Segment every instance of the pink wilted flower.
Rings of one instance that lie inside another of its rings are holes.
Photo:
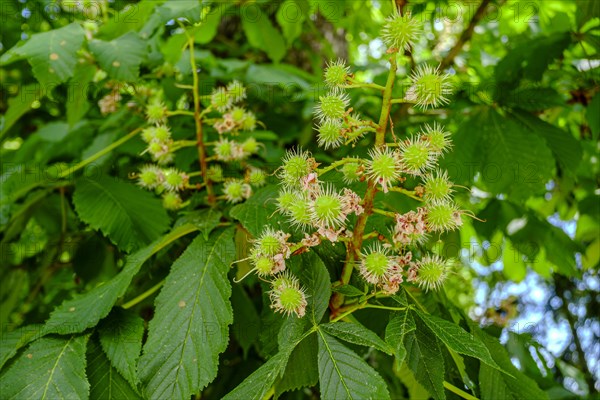
[[[357,215],[363,214],[364,210],[360,204],[362,200],[355,192],[349,189],[344,188],[344,193],[342,196],[342,210],[345,215],[349,214],[353,212]]]
[[[393,240],[395,244],[404,246],[413,243],[423,241],[426,237],[425,208],[418,208],[417,212],[413,211],[403,214],[396,214],[395,218],[396,220],[396,224],[393,229]]]
[[[307,247],[313,247],[318,245],[322,242],[318,234],[315,234],[309,235],[305,233],[305,237],[302,239],[301,244]]]

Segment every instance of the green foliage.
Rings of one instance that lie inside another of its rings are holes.
[[[78,335],[58,338],[54,337],[42,338],[34,342],[23,351],[3,372],[0,376],[0,387],[3,397],[11,399],[26,398],[53,399],[58,398],[75,398],[88,399],[90,388],[85,372],[85,360],[86,346],[90,335]]]
[[[318,338],[319,353],[318,358],[320,389],[322,399],[331,399],[346,398],[355,399],[370,398],[385,399],[390,397],[385,383],[379,374],[370,366],[353,352],[325,332],[319,331]]]
[[[242,15],[242,26],[249,42],[255,48],[260,49],[266,52],[268,56],[273,62],[277,63],[282,59],[286,52],[286,48],[284,40],[280,33],[273,25],[268,16],[262,12],[260,8],[248,8]]]
[[[76,53],[82,45],[84,40],[84,31],[78,23],[72,23],[64,27],[47,32],[36,34],[22,46],[14,49],[3,55],[0,63],[16,61],[14,58],[9,58],[13,53],[21,57],[26,58],[32,67],[32,71],[38,81],[46,87],[64,82],[69,78],[73,76],[73,72],[77,61]]]
[[[134,314],[123,311],[119,309],[115,309],[110,315],[101,322],[98,328],[98,335],[101,348],[109,361],[112,368],[116,369],[119,375],[123,377],[135,388],[138,384],[137,372],[136,367],[141,351],[144,331],[143,320]]]
[[[137,250],[153,241],[168,228],[169,220],[167,213],[156,198],[130,184],[116,180],[104,178],[98,180],[84,179],[77,182],[73,200],[77,212],[80,218],[93,228],[101,231],[117,245],[125,251]]]
[[[425,313],[418,313],[419,317],[436,336],[440,340],[450,349],[462,354],[477,358],[486,364],[497,369],[500,369],[493,360],[484,344],[477,338],[463,330],[455,324]]]
[[[233,259],[234,253],[231,229],[215,232],[208,241],[199,235],[174,264],[162,290],[156,301],[156,313],[149,326],[148,338],[139,362],[140,377],[146,388],[145,393],[152,398],[168,397],[185,399],[203,388],[217,376],[218,356],[224,349],[228,341],[228,328],[234,319],[229,299],[231,292],[230,284],[226,277],[228,268]]]
[[[600,114],[598,1],[524,2],[484,1],[468,4],[429,0],[397,1],[262,0],[254,2],[144,1],[4,2],[2,9],[0,128],[0,393],[2,398],[152,399],[156,398],[295,399],[559,399],[592,398],[600,387],[593,357],[600,260],[600,212],[598,198]],[[426,125],[443,124],[447,134],[439,169],[447,172],[453,200],[443,228],[431,228],[417,243],[397,244],[407,228],[395,232],[395,218],[420,209],[432,198],[419,175],[434,164]],[[277,211],[286,152],[303,152],[312,177],[303,169],[285,182],[296,187],[293,205],[324,190],[331,198],[317,214],[315,202],[307,201],[306,218],[322,218],[316,231]],[[323,96],[345,104],[327,138],[327,149],[314,122],[315,108],[323,113]],[[264,244],[277,272],[256,275],[257,244],[268,226],[273,239]],[[345,213],[341,224],[336,193],[355,192],[365,214]],[[284,275],[298,306],[282,316],[275,282]],[[397,41],[398,29],[381,31],[399,5],[404,16],[394,22],[417,21],[406,38]],[[379,285],[371,270],[400,266],[398,287]],[[427,255],[435,282],[427,285],[410,278]],[[375,148],[388,148],[392,175],[373,162]],[[162,184],[144,186],[140,175],[150,161],[162,162],[151,166]],[[160,140],[140,134],[143,129],[168,126],[168,134]],[[228,160],[218,155],[216,144],[225,141],[234,156]],[[360,265],[366,253],[379,253],[376,264]],[[339,68],[326,82],[322,77],[329,64]],[[165,185],[164,173],[181,183],[175,188]],[[238,190],[235,199],[224,189],[234,181]],[[385,43],[408,44],[406,50],[389,49]],[[446,102],[443,110],[415,107]],[[551,340],[558,331],[565,341]],[[252,151],[242,150],[246,139]]]
[[[361,325],[356,323],[338,322],[339,323],[325,324],[319,327],[329,334],[345,341],[356,344],[369,347],[373,347],[387,354],[391,354],[390,346],[386,343],[373,332]]]
[[[196,230],[193,226],[183,225],[152,244],[129,256],[123,270],[111,280],[84,293],[75,296],[71,299],[65,301],[52,312],[43,329],[43,333],[57,333],[64,334],[81,332],[88,328],[95,326],[98,322],[108,314],[118,299],[125,293],[133,278],[140,269],[143,263],[154,254],[174,240]]]
[[[415,329],[406,333],[404,340],[404,344],[407,353],[406,358],[406,363],[414,375],[416,379],[429,393],[435,399],[445,399],[446,397],[443,384],[446,367],[439,343],[439,341],[436,337],[418,318],[415,322]]]
[[[86,371],[90,385],[90,397],[100,399],[106,398],[139,399],[139,395],[135,392],[127,381],[116,369],[109,360],[98,343],[93,339],[88,342],[86,355],[87,361]]]
[[[97,59],[102,69],[106,71],[111,78],[118,80],[131,81],[135,81],[139,75],[139,70],[141,62],[146,58],[146,44],[142,38],[137,34],[133,32],[128,32],[122,36],[109,42],[98,40],[94,40],[89,43],[90,50]]]

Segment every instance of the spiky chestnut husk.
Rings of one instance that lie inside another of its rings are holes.
[[[330,120],[323,123],[317,128],[318,134],[318,145],[324,147],[324,149],[332,148],[336,148],[340,146],[343,142],[343,137],[341,133],[342,127],[341,121]]]
[[[431,150],[438,153],[444,153],[448,151],[452,148],[452,143],[450,137],[450,133],[444,130],[444,127],[436,122],[431,126],[427,124],[425,125],[421,135],[422,139],[427,141]]]
[[[148,144],[147,150],[151,155],[153,159],[159,164],[163,165],[172,162],[173,158],[171,151],[171,147],[172,141],[162,142],[154,141]]]
[[[208,179],[213,182],[219,182],[223,181],[224,178],[223,171],[222,167],[219,165],[213,165],[208,168],[207,173],[207,179]]]
[[[320,192],[311,204],[311,214],[312,224],[319,227],[336,228],[340,227],[344,223],[346,216],[343,212],[343,204],[342,197],[336,192],[332,186],[329,186]]]
[[[363,168],[359,162],[350,162],[343,165],[341,169],[342,175],[343,173],[343,178],[344,182],[349,184],[360,180],[363,174]]]
[[[267,256],[272,257],[281,252],[282,248],[281,239],[282,235],[280,231],[276,231],[270,228],[266,228],[260,236],[254,241],[255,249],[258,254]]]
[[[260,187],[265,185],[267,177],[265,172],[263,170],[256,168],[252,167],[248,170],[247,174],[247,178],[246,179],[249,184],[256,187]]]
[[[372,284],[379,284],[385,282],[389,277],[393,270],[394,264],[394,258],[390,256],[389,251],[378,242],[376,242],[370,246],[361,254],[359,268],[360,273],[366,281]]]
[[[438,68],[434,68],[428,65],[423,66],[419,66],[415,72],[411,76],[412,85],[407,92],[405,99],[416,103],[416,105],[422,108],[435,107],[449,103],[448,97],[452,91],[452,86],[450,80],[449,75],[444,73],[439,73]]]
[[[263,254],[256,248],[251,251],[250,261],[259,276],[263,277],[271,275],[275,273],[276,264],[272,257]]]
[[[167,109],[162,102],[154,102],[147,105],[146,108],[146,118],[149,123],[155,123],[157,124],[165,121],[167,117]]]
[[[419,22],[413,18],[412,18],[410,14],[401,15],[396,13],[387,19],[381,33],[381,36],[386,45],[391,48],[395,48],[399,50],[408,50],[412,44],[418,37],[421,32],[421,28]]]
[[[313,225],[313,219],[311,207],[311,203],[309,200],[302,197],[299,197],[294,203],[290,205],[287,215],[289,215],[289,221],[291,225],[297,227],[301,230],[303,230]]]
[[[315,109],[316,116],[321,123],[333,120],[341,120],[344,116],[346,112],[346,109],[349,103],[349,98],[347,94],[338,89],[334,89],[325,95],[319,97],[319,102]]]
[[[428,143],[419,137],[414,137],[405,141],[400,144],[400,149],[403,171],[412,175],[420,175],[433,167],[437,158],[437,154],[431,150]]]
[[[245,116],[246,112],[247,111],[243,108],[239,107],[234,107],[230,112],[230,113],[232,120],[238,124],[241,124]]]
[[[279,170],[278,177],[281,179],[283,184],[291,188],[298,188],[303,178],[313,171],[314,161],[309,153],[298,149],[294,149],[288,151],[282,160],[282,166]]]
[[[241,124],[241,128],[245,131],[252,131],[255,129],[257,122],[256,116],[251,112],[250,113],[249,111],[245,113],[244,118]]]
[[[255,138],[251,137],[248,137],[241,145],[241,147],[244,152],[251,155],[257,153],[259,146],[259,144]]]
[[[436,232],[442,232],[454,230],[462,224],[461,217],[461,213],[457,206],[451,202],[448,201],[444,202],[440,202],[436,204],[432,204],[427,207],[427,211],[425,219],[428,230]]]
[[[171,139],[171,133],[169,127],[165,125],[158,125],[160,126],[149,127],[144,129],[141,134],[142,139],[147,143],[156,142],[163,142],[167,141]]]
[[[181,208],[183,202],[182,201],[181,197],[175,192],[165,192],[163,195],[163,206],[165,209],[172,210],[177,210]]]
[[[233,103],[237,103],[241,101],[246,98],[246,90],[242,83],[236,80],[234,80],[227,85],[227,93],[230,97]]]
[[[287,273],[283,273],[276,278],[272,283],[272,290],[268,293],[271,301],[271,308],[278,312],[282,313],[288,316],[294,314],[298,317],[302,317],[305,315],[307,303],[306,296],[303,288],[301,288],[298,279]]]
[[[300,194],[293,190],[288,189],[284,189],[280,191],[276,200],[277,204],[277,209],[279,213],[285,214],[289,213],[293,205],[301,196]]]
[[[154,155],[152,155],[153,160],[157,162],[157,164],[161,165],[165,165],[173,162],[174,158],[173,154],[169,152],[165,152],[165,153]]]
[[[259,276],[265,276],[272,275],[274,267],[275,267],[275,262],[270,258],[265,256],[261,256],[256,260],[255,264],[256,272],[257,272]]]
[[[331,61],[328,63],[324,73],[324,79],[327,86],[332,87],[337,87],[341,86],[345,84],[350,70],[348,66],[346,66],[345,61],[341,59],[335,61]]]
[[[226,112],[228,110],[232,107],[233,103],[233,99],[229,94],[226,88],[222,87],[214,89],[211,95],[210,102],[211,100],[211,106],[218,111],[222,113]]]
[[[138,175],[138,184],[143,187],[149,189],[154,189],[159,186],[162,182],[164,178],[163,174],[161,169],[155,165],[151,164],[142,167]]]
[[[178,191],[183,190],[188,182],[188,176],[184,173],[174,168],[170,168],[163,171],[164,179],[162,183],[165,188],[169,191]]]
[[[247,184],[240,180],[236,179],[228,180],[224,184],[223,190],[226,200],[231,203],[238,203],[251,196],[251,187]]]
[[[369,179],[381,185],[384,192],[387,192],[388,186],[396,182],[400,178],[401,164],[397,154],[390,149],[378,147],[374,149],[369,150],[370,159],[367,163],[367,175]]]
[[[233,159],[234,154],[234,148],[235,142],[225,139],[220,139],[214,146],[214,151],[217,159],[224,161],[228,161]]]
[[[449,262],[437,255],[427,255],[417,262],[417,272],[416,281],[419,286],[427,290],[438,290],[445,281],[448,275],[449,266]]]
[[[452,189],[453,184],[449,181],[447,173],[448,172],[439,170],[434,173],[430,173],[425,176],[423,180],[424,196],[425,202],[436,204],[450,201],[453,190]]]

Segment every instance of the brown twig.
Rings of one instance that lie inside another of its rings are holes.
[[[446,69],[448,67],[453,63],[455,58],[460,52],[464,46],[472,37],[476,25],[479,23],[486,13],[488,5],[490,4],[491,0],[483,0],[475,12],[467,27],[462,33],[456,44],[452,47],[446,56],[445,56],[440,65],[440,70]],[[504,0],[498,0],[498,8],[506,1]]]
[[[587,362],[583,348],[577,329],[577,321],[573,314],[569,311],[568,302],[565,292],[568,290],[573,291],[575,288],[571,281],[559,279],[556,276],[554,279],[555,291],[558,297],[562,300],[562,304],[560,310],[569,324],[575,346],[575,352],[577,355],[577,367],[582,371],[585,380],[591,394],[593,392],[595,387],[594,376],[590,370]]]

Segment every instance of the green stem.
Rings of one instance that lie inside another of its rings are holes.
[[[424,312],[428,314],[430,314],[429,313],[425,307],[418,301],[410,291],[409,289],[405,290],[405,293],[410,296],[416,305]]]
[[[371,304],[368,304],[362,308],[382,309],[384,310],[401,311],[406,310],[407,307],[392,307],[380,305]]]
[[[391,99],[390,102],[392,104],[414,104],[414,101],[411,101],[403,99]]]
[[[324,168],[318,169],[316,171],[319,176],[324,174],[344,164],[351,162],[360,162],[361,160],[356,158],[348,157],[349,158],[344,158],[335,162]]]
[[[165,282],[165,278],[158,283],[143,293],[131,300],[125,303],[121,306],[123,309],[127,309],[131,308],[144,300],[160,289],[164,284]]]
[[[365,133],[370,132],[375,132],[377,131],[376,127],[368,126],[370,127],[365,127],[352,132],[348,134],[348,138],[345,143],[347,145],[351,143],[360,137]]]
[[[176,110],[174,111],[168,111],[167,114],[168,117],[172,116],[183,115],[189,116],[193,116],[195,115],[194,112],[185,110]]]
[[[142,129],[141,127],[137,128],[125,136],[118,140],[84,160],[80,162],[74,166],[64,171],[57,176],[60,178],[64,178],[68,176],[98,159],[126,142],[138,134]]]
[[[262,399],[263,400],[267,400],[273,397],[275,393],[275,386],[271,386],[271,388],[267,391]]]
[[[375,208],[372,208],[372,212],[378,214],[386,216],[391,218],[395,218],[396,216],[396,214],[392,212],[387,211]]]
[[[358,258],[360,250],[362,246],[364,232],[368,217],[372,212],[374,198],[377,191],[375,182],[369,179],[363,202],[364,212],[357,219],[353,233],[353,240],[347,243],[347,256],[341,273],[340,280],[341,284],[348,284],[352,275],[354,265]],[[391,106],[392,91],[396,79],[397,61],[396,56],[394,53],[390,59],[390,69],[383,94],[382,107],[379,120],[377,127],[375,141],[375,146],[380,147],[385,145],[385,137]],[[340,293],[335,293],[331,300],[330,307],[334,315],[344,301],[344,296]]]
[[[347,308],[339,309],[344,311],[340,314],[331,320],[330,321],[331,323],[336,322],[345,318],[356,311],[362,309],[370,308],[375,309],[380,309],[396,311],[401,311],[406,310],[406,307],[390,307],[381,305],[373,304],[369,304],[367,301],[378,293],[373,293],[367,296],[363,302],[353,304]]]
[[[467,400],[479,400],[478,398],[460,389],[446,381],[443,381],[443,386],[450,391]]]
[[[207,178],[207,172],[208,168],[207,163],[207,156],[204,143],[202,119],[203,115],[201,108],[199,89],[199,81],[198,72],[195,59],[194,50],[194,37],[190,35],[188,31],[183,28],[188,40],[188,47],[190,54],[190,63],[193,81],[193,90],[192,90],[194,106],[194,117],[196,128],[197,145],[200,169],[201,174],[203,181],[206,185],[209,205],[215,205],[216,199],[211,181]]]
[[[179,140],[174,142],[171,148],[174,151],[182,148],[189,147],[194,147],[198,145],[197,141],[193,140]]]
[[[374,83],[370,83],[358,82],[353,80],[349,81],[351,82],[350,84],[343,86],[346,88],[369,88],[384,91],[386,90],[386,87]]]
[[[401,193],[409,197],[418,201],[425,201],[420,197],[415,194],[415,191],[411,191],[400,187],[392,187],[388,190],[391,191]]]
[[[374,238],[379,236],[379,233],[375,231],[363,235],[363,241],[369,239]]]

